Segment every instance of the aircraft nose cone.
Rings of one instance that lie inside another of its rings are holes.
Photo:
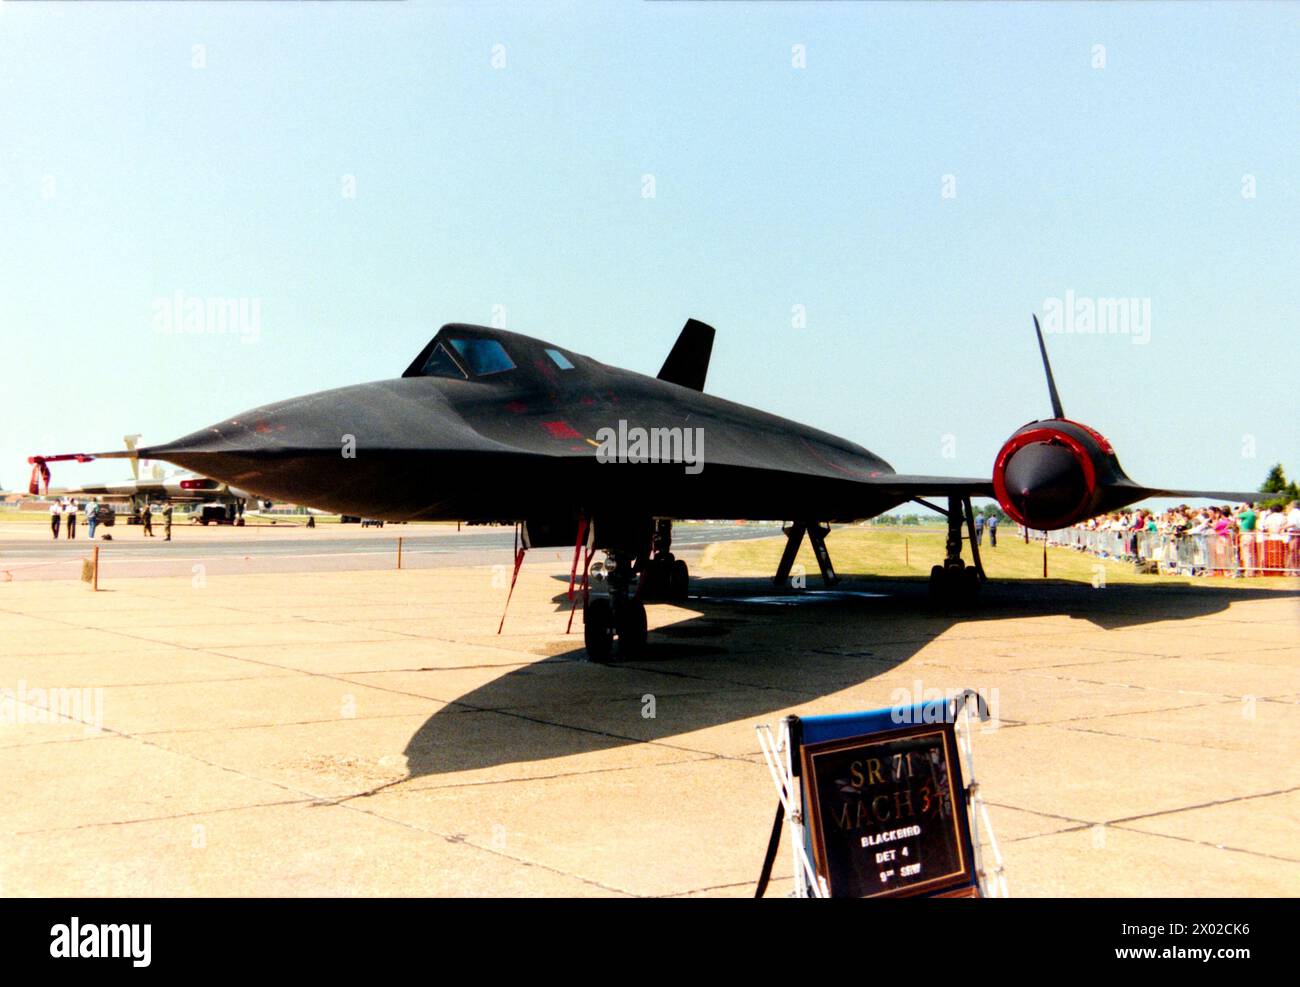
[[[246,411],[168,444],[140,450],[142,456],[172,462],[263,498],[377,517],[402,515],[430,495],[430,467],[450,456],[483,451],[490,444],[470,428],[428,380],[400,379],[324,391]]]
[[[1017,511],[1026,519],[1046,522],[1065,517],[1077,508],[1087,492],[1087,481],[1082,468],[1074,454],[1062,444],[1040,442],[1027,445],[1015,452],[1005,466],[1004,479],[1007,491]]]
[[[316,393],[248,410],[170,443],[142,451],[142,455],[178,462],[200,471],[241,466],[250,462],[303,454],[319,455],[329,452],[341,454],[351,440],[354,445],[359,433],[366,435],[373,445],[390,431],[384,427],[388,402],[386,393],[364,385]]]

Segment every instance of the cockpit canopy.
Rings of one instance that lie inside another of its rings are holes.
[[[453,324],[443,327],[404,372],[402,377],[440,377],[464,380],[477,380],[508,373],[536,361],[540,354],[532,351],[542,349],[549,365],[561,371],[574,370],[574,363],[564,352],[524,336],[484,327]]]
[[[515,369],[515,364],[502,344],[498,340],[463,336],[450,336],[445,340],[437,342],[420,369],[418,376],[438,376],[465,379],[469,377],[482,377]]]

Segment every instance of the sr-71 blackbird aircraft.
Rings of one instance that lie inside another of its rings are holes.
[[[867,519],[913,499],[947,516],[946,558],[931,569],[930,592],[940,602],[970,598],[985,577],[971,536],[972,565],[962,560],[963,524],[973,533],[972,497],[994,497],[1011,517],[1032,529],[1051,530],[1160,494],[1242,501],[1250,494],[1158,489],[1136,484],[1125,475],[1109,442],[1092,428],[1065,418],[1036,317],[1035,321],[1053,415],[1021,427],[1002,445],[987,479],[899,475],[888,462],[854,442],[703,392],[715,330],[693,319],[687,322],[656,378],[621,369],[540,340],[500,329],[461,324],[445,324],[399,378],[312,393],[248,411],[172,442],[137,450],[139,456],[177,464],[237,488],[338,513],[392,520],[449,520],[519,524],[522,540],[514,571],[528,547],[573,545],[575,552],[605,550],[604,584],[584,608],[585,644],[594,661],[630,654],[640,651],[647,637],[643,592],[685,596],[687,567],[670,553],[673,520],[718,518],[791,521],[775,581],[783,584],[806,533],[828,585],[837,581],[824,540],[830,523]],[[111,452],[66,458],[130,457],[135,452]],[[946,509],[925,500],[946,497]],[[53,457],[31,457],[38,466]]]

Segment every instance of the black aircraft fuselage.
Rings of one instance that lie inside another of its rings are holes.
[[[903,492],[863,484],[895,474],[889,463],[858,445],[821,431],[672,382],[621,369],[540,340],[498,329],[455,324],[443,327],[403,377],[324,391],[250,410],[169,444],[142,450],[142,455],[175,463],[275,499],[347,514],[394,520],[520,521],[609,511],[630,516],[683,519],[707,518],[786,519],[813,514],[828,521],[870,517],[909,499]],[[612,447],[632,457],[604,457],[611,434],[622,439],[643,437],[677,461],[640,462],[631,441]]]

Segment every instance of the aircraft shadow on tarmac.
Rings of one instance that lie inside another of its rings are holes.
[[[769,580],[729,578],[692,579],[692,597],[674,606],[694,614],[651,631],[646,653],[632,660],[602,666],[587,661],[581,642],[581,612],[574,614],[573,648],[507,673],[466,694],[425,722],[406,745],[409,779],[561,757],[655,740],[692,750],[690,739],[674,743],[674,737],[729,723],[752,738],[752,725],[772,719],[769,714],[865,683],[903,663],[952,627],[965,622],[1068,615],[1106,630],[1215,614],[1235,602],[1300,596],[1296,592],[1242,588],[1113,584],[1100,591],[1087,584],[1029,580],[1001,580],[987,584],[975,609],[941,612],[930,607],[925,581],[849,577],[834,591],[822,592],[816,583],[802,593],[774,589]],[[979,682],[953,681],[943,668],[917,666],[925,688],[962,688]],[[1021,634],[1006,646],[1032,653],[1033,636]],[[563,591],[555,597],[557,618],[566,616],[570,605]],[[646,695],[655,696],[655,717],[642,716]]]

